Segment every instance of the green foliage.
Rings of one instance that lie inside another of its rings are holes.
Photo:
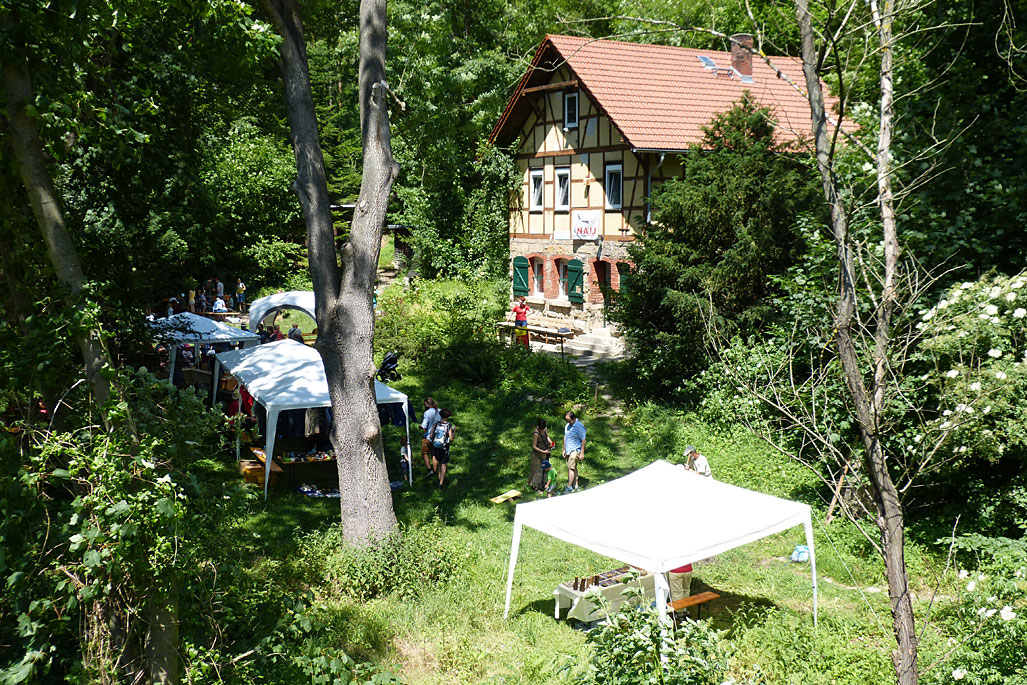
[[[379,297],[378,305],[383,314],[376,321],[375,346],[379,357],[387,351],[398,350],[406,360],[425,359],[439,350],[460,342],[491,338],[494,334],[494,322],[501,318],[507,295],[506,285],[498,282],[463,283],[458,281],[429,281],[417,279],[407,287],[397,284],[386,289]]]
[[[686,622],[679,628],[669,627],[661,622],[657,611],[644,602],[637,607],[625,602],[617,612],[609,616],[608,622],[601,623],[588,634],[586,640],[595,650],[586,676],[580,679],[581,683],[621,685],[717,685],[722,683],[727,670],[727,651],[721,634],[703,622]]]
[[[682,159],[685,177],[664,182],[653,193],[653,220],[640,240],[629,249],[637,269],[628,279],[628,294],[620,298],[617,315],[632,346],[634,365],[641,385],[648,393],[673,397],[681,385],[710,364],[709,328],[729,336],[736,332],[745,335],[764,329],[774,316],[767,279],[794,264],[802,245],[795,223],[812,208],[815,189],[802,163],[774,141],[774,125],[769,113],[746,98],[730,111],[717,116],[705,131],[703,142]]]
[[[735,617],[740,630],[733,641],[736,649],[731,670],[745,680],[757,682],[826,685],[891,682],[895,678],[888,652],[894,640],[885,626],[872,627],[845,616],[820,617],[819,626],[814,628],[810,617],[779,609],[767,611],[753,607],[744,609]]]
[[[374,545],[364,548],[354,548],[344,545],[342,527],[336,524],[327,530],[311,534],[299,542],[304,567],[308,569],[310,581],[325,580],[338,592],[361,602],[394,593],[408,599],[416,597],[436,584],[449,581],[457,569],[454,552],[443,538],[444,524],[437,517],[421,525],[405,525]]]
[[[956,546],[980,558],[980,566],[975,570],[960,570],[956,602],[943,611],[942,618],[955,646],[945,656],[944,664],[925,677],[926,683],[947,683],[956,680],[975,685],[1027,684],[1027,671],[1023,656],[1027,651],[1027,605],[1023,603],[1024,591],[1027,586],[1027,547],[1024,540],[996,539],[972,534],[956,540]]]

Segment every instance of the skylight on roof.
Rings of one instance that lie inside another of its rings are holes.
[[[700,55],[697,57],[705,68],[710,69],[716,69],[717,66],[713,59],[707,56]]]

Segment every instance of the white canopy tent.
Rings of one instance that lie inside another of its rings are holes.
[[[269,343],[252,348],[225,352],[216,355],[214,379],[219,379],[222,366],[242,384],[254,399],[266,408],[265,479],[265,494],[266,498],[279,414],[286,410],[330,407],[331,405],[323,362],[318,352],[309,346],[288,339]],[[377,404],[401,404],[406,425],[407,439],[409,445],[410,423],[407,395],[375,380],[374,385]]]
[[[313,291],[287,291],[259,298],[250,303],[249,311],[249,319],[254,329],[269,315],[283,309],[294,309],[302,312],[316,321],[315,308],[315,299]]]
[[[817,582],[810,506],[723,483],[686,470],[683,466],[659,460],[626,476],[579,493],[516,505],[507,583],[504,617],[508,616],[522,527],[528,526],[562,540],[652,572],[656,581],[656,602],[662,617],[666,613],[668,588],[664,573],[672,569],[701,560],[798,525],[804,526],[811,564],[814,625],[817,620]]]
[[[189,312],[184,312],[162,319],[158,319],[149,323],[159,339],[170,344],[169,383],[173,383],[178,347],[183,344],[192,344],[197,345],[219,343],[240,344],[244,347],[254,346],[259,343],[259,335]]]

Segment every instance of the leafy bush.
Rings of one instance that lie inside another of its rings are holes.
[[[445,528],[441,520],[436,517],[424,525],[402,525],[398,530],[374,545],[361,549],[345,546],[340,524],[326,530],[308,535],[300,543],[303,566],[312,573],[311,580],[326,581],[341,593],[362,601],[394,593],[406,598],[415,597],[434,584],[448,580],[456,570],[455,555],[443,536]]]
[[[397,350],[408,360],[421,360],[452,344],[478,340],[490,340],[495,336],[494,322],[501,319],[507,296],[507,285],[502,282],[482,282],[469,284],[457,281],[432,281],[416,280],[408,286],[397,283],[386,289],[379,298],[378,305],[383,314],[377,318],[375,333],[375,346],[379,358],[388,351]]]
[[[712,629],[708,623],[687,621],[677,629],[662,624],[657,611],[646,602],[641,602],[637,608],[625,602],[620,609],[588,634],[586,640],[596,651],[585,675],[579,679],[582,685],[594,683],[599,685],[718,685],[724,681],[728,654],[719,632]],[[641,592],[636,588],[628,588],[625,593]]]
[[[980,565],[975,571],[959,570],[958,601],[941,615],[951,639],[949,644],[954,646],[949,652],[944,667],[934,669],[924,679],[924,683],[949,683],[955,680],[974,685],[1013,685],[1027,683],[1027,668],[1023,659],[1027,651],[1027,606],[1023,600],[1027,579],[1027,543],[1023,540],[999,539],[973,535],[956,540],[956,547],[979,556]]]

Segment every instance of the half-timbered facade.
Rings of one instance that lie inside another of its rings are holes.
[[[683,173],[681,155],[701,140],[704,125],[747,95],[773,111],[781,138],[793,140],[809,129],[809,107],[801,93],[788,82],[802,82],[801,60],[774,57],[774,68],[754,59],[745,48],[724,52],[550,35],[545,38],[489,138],[495,144],[512,148],[522,175],[521,194],[510,214],[511,281],[514,296],[525,294],[534,311],[552,323],[583,330],[605,325],[605,306],[610,293],[620,291],[622,275],[632,268],[627,248],[648,219],[648,200],[654,185]],[[737,41],[751,45],[750,36],[738,35]]]

